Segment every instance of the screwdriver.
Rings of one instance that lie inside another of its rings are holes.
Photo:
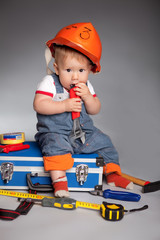
[[[131,201],[138,202],[141,198],[142,197],[138,194],[130,192],[124,191],[115,191],[108,189],[107,189],[103,191],[101,190],[99,190],[91,191],[90,194],[98,196],[103,196],[101,197],[107,198],[119,200],[124,201]]]

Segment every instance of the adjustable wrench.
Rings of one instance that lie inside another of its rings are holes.
[[[83,132],[81,128],[80,123],[79,116],[80,118],[80,112],[72,112],[73,127],[71,132],[70,136],[74,141],[79,138],[80,138],[83,144],[85,143],[85,132]],[[70,87],[70,98],[80,98],[80,97],[76,95],[75,91],[73,89],[75,86],[73,83]]]

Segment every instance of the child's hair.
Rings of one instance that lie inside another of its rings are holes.
[[[89,58],[84,55],[76,50],[69,47],[62,45],[64,46],[59,45],[55,45],[54,47],[55,53],[55,63],[58,63],[58,60],[63,60],[61,59],[65,60],[66,59],[68,54],[70,54],[70,56],[74,57],[79,61],[83,61],[84,58],[87,58],[89,62],[89,64],[93,65],[92,66],[94,65]]]

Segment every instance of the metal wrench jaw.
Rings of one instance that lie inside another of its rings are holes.
[[[85,132],[83,132],[80,125],[79,118],[77,118],[73,120],[73,128],[71,133],[70,136],[74,141],[79,138],[80,138],[83,144],[85,143]]]
[[[75,140],[80,138],[80,139],[84,145],[85,141],[85,133],[82,131],[81,133],[77,133],[79,134],[77,135],[73,133],[71,133],[70,138],[74,139],[72,140],[75,141]]]

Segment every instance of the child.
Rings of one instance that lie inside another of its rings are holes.
[[[101,104],[91,84],[88,79],[90,72],[96,73],[100,71],[101,43],[98,35],[91,23],[77,23],[66,27],[59,31],[55,38],[46,43],[49,51],[55,59],[54,65],[55,73],[51,73],[48,68],[50,74],[46,76],[38,86],[34,101],[34,108],[37,113],[38,122],[37,127],[38,131],[35,138],[39,144],[42,151],[44,162],[44,167],[46,171],[50,171],[51,178],[53,183],[54,193],[55,197],[69,197],[68,187],[66,175],[66,170],[72,168],[73,162],[72,154],[82,154],[97,153],[103,157],[105,162],[104,171],[107,183],[112,186],[117,186],[128,189],[133,189],[133,183],[129,181],[121,176],[121,170],[119,165],[118,154],[113,145],[109,137],[95,127],[89,115],[96,114],[100,111]],[[85,141],[83,144],[80,138],[73,141],[71,134],[73,123],[71,112],[80,112],[80,124],[82,129],[85,133]],[[69,98],[69,91],[72,84],[75,85],[74,92],[80,97],[81,101],[77,98]],[[47,65],[51,59],[46,54]]]

